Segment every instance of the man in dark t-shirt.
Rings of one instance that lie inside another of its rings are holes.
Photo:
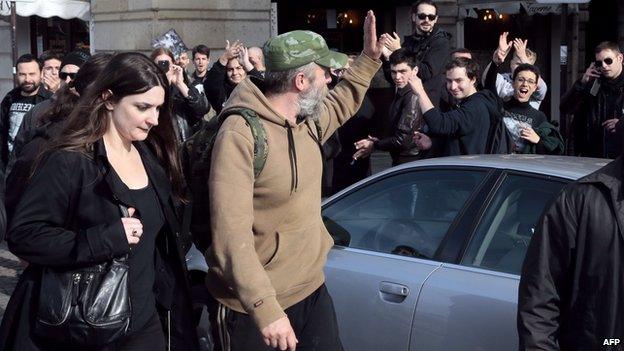
[[[13,141],[22,122],[24,116],[33,106],[49,97],[52,94],[41,85],[41,64],[34,55],[26,54],[20,57],[17,61],[17,73],[18,87],[12,90],[5,96],[0,105],[0,166],[3,171],[7,163],[9,154],[13,146]]]

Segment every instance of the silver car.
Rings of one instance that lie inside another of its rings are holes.
[[[336,243],[328,258],[326,269],[327,284],[335,304],[342,341],[346,351],[417,351],[457,350],[494,351],[517,349],[516,312],[519,275],[526,250],[541,213],[565,185],[604,166],[609,160],[535,155],[485,155],[434,159],[415,162],[390,169],[367,179],[323,201],[322,216]]]

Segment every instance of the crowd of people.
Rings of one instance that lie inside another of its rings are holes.
[[[375,15],[369,10],[364,23],[363,53],[349,56],[330,50],[321,35],[308,31],[292,31],[270,39],[260,48],[229,41],[211,67],[211,50],[202,44],[176,57],[169,48],[158,47],[148,56],[139,53],[93,54],[77,50],[64,56],[48,51],[38,58],[26,53],[17,60],[17,86],[4,97],[0,106],[0,166],[7,182],[2,198],[6,209],[6,242],[25,267],[0,325],[0,349],[8,350],[126,350],[197,350],[198,346],[189,277],[184,257],[194,243],[205,255],[209,268],[205,283],[216,350],[342,350],[333,304],[324,283],[323,266],[333,242],[320,216],[321,199],[371,174],[370,154],[387,151],[394,165],[431,157],[479,154],[565,154],[566,146],[560,131],[539,109],[548,89],[526,40],[502,33],[489,61],[482,70],[468,48],[451,49],[451,35],[437,26],[438,10],[434,1],[420,0],[411,7],[413,30],[401,40],[397,33],[377,35]],[[623,54],[617,44],[604,41],[595,50],[596,59],[562,99],[560,111],[574,115],[574,155],[615,159],[622,149],[620,119],[624,114]],[[574,309],[574,302],[556,303],[563,279],[573,273],[561,267],[570,264],[566,251],[575,244],[554,238],[562,230],[569,237],[574,224],[556,222],[576,215],[565,197],[550,209],[528,255],[536,260],[525,264],[520,292],[519,328],[522,346],[552,344],[557,337],[572,346],[573,331],[554,327],[544,332],[542,320],[555,321],[552,310]],[[388,112],[378,113],[368,94],[370,82],[380,68],[395,90]],[[90,283],[99,278],[116,285],[100,292]],[[582,187],[569,190],[576,206],[582,206]],[[598,230],[591,215],[582,229],[588,232]],[[114,301],[103,299],[114,290],[124,292]],[[499,69],[510,55],[510,73]],[[607,184],[617,194],[622,182]],[[617,331],[620,325],[614,322],[606,326]],[[603,193],[591,188],[593,199]],[[120,257],[122,270],[112,266]],[[621,171],[608,173],[621,180]],[[612,209],[605,199],[605,213]]]

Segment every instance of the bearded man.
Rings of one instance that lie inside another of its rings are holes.
[[[3,171],[6,167],[9,155],[13,147],[13,141],[21,125],[24,115],[33,107],[37,104],[49,98],[52,94],[41,85],[42,75],[42,64],[36,57],[30,54],[24,54],[17,61],[17,76],[18,86],[12,90],[5,96],[0,105],[0,166]]]
[[[322,164],[321,143],[358,111],[372,78],[381,65],[380,56],[385,40],[377,40],[374,14],[369,10],[364,25],[364,49],[333,90],[328,91],[327,84],[331,82],[330,68],[341,69],[340,63],[348,61],[344,54],[330,51],[321,35],[308,31],[295,31],[282,34],[265,42],[266,74],[263,83],[249,76],[238,85],[224,106],[224,114],[229,109],[251,109],[258,115],[267,134],[268,154],[264,168],[258,176],[254,176],[254,140],[250,127],[241,115],[232,114],[222,124],[214,144],[209,182],[211,210],[212,244],[207,253],[210,270],[207,283],[212,296],[218,301],[219,331],[221,346],[229,350],[289,350],[314,348],[327,351],[342,350],[332,301],[324,283],[323,267],[333,242],[323,223],[320,212]],[[320,139],[313,119],[317,119],[322,131]]]

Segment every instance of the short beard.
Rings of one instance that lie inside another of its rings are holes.
[[[20,83],[20,90],[23,92],[27,94],[33,93],[35,91],[39,88],[40,84],[34,84],[32,85],[33,87],[29,89],[25,89],[26,83],[22,83],[21,85]]]
[[[318,87],[311,86],[308,90],[300,93],[298,98],[299,112],[299,117],[305,119],[310,118],[314,120],[319,118],[319,114],[322,104],[321,105],[322,100],[326,97],[328,93],[328,89],[326,85],[323,85]]]

